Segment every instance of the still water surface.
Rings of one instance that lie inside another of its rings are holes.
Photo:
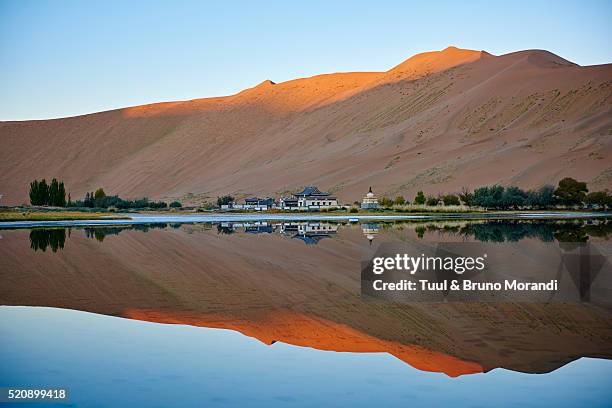
[[[159,224],[105,227],[1,230],[0,246],[0,335],[1,351],[0,386],[68,386],[75,406],[348,406],[420,406],[609,406],[612,401],[612,312],[608,306],[591,302],[566,303],[486,303],[464,302],[400,303],[363,299],[360,294],[360,261],[383,243],[462,242],[489,242],[509,249],[519,260],[534,257],[553,246],[585,242],[606,245],[612,231],[610,220],[574,221],[471,221],[341,224],[321,222],[251,222],[206,224]]]

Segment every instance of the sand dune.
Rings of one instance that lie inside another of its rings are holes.
[[[0,123],[0,194],[4,194],[3,203],[15,204],[27,201],[28,183],[35,178],[63,178],[75,198],[102,185],[106,191],[128,197],[179,198],[186,202],[201,202],[226,193],[242,196],[253,194],[279,194],[312,183],[337,194],[343,202],[359,199],[371,184],[380,193],[413,195],[420,189],[432,194],[492,183],[514,184],[527,188],[555,182],[570,175],[588,182],[592,189],[612,188],[612,65],[581,67],[543,50],[527,50],[499,56],[451,47],[443,50],[416,55],[388,71],[327,74],[275,84],[270,79],[232,96],[146,105],[82,116],[51,120]]]

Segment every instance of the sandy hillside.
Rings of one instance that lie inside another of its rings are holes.
[[[359,199],[371,184],[378,193],[407,195],[411,199],[419,188],[433,194],[493,183],[514,184],[527,188],[555,182],[568,175],[588,182],[591,189],[612,188],[612,65],[580,67],[544,50],[529,50],[499,56],[451,47],[444,50],[416,55],[386,72],[335,73],[276,84],[269,80],[232,96],[139,106],[65,119],[0,123],[0,193],[5,204],[25,203],[30,180],[43,177],[64,179],[74,199],[100,186],[108,192],[127,197],[178,198],[188,202],[199,202],[228,192],[237,196],[281,194],[311,183],[333,192],[346,202]]]

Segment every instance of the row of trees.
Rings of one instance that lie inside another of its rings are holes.
[[[121,209],[128,209],[149,208],[153,209],[176,208],[183,207],[179,201],[174,201],[169,204],[162,201],[154,202],[145,197],[140,199],[132,200],[125,200],[116,195],[108,197],[101,187],[94,192],[88,192],[82,200],[71,201],[69,193],[66,201],[66,193],[63,181],[59,181],[54,178],[49,185],[44,178],[40,181],[36,180],[30,183],[29,197],[31,205],[44,206],[69,207],[108,208],[113,207]]]
[[[42,179],[41,181],[35,180],[30,183],[29,197],[32,205],[45,206],[52,206],[65,207],[67,204],[66,197],[66,193],[63,181],[59,182],[57,179],[53,178],[50,184],[47,184],[46,180]]]
[[[585,205],[594,206],[604,209],[612,207],[612,195],[606,191],[588,192],[587,184],[571,178],[563,178],[556,187],[549,185],[542,186],[538,189],[525,191],[515,186],[506,187],[498,185],[479,187],[472,192],[465,187],[460,194],[450,194],[435,196],[426,196],[422,191],[418,192],[413,201],[414,205],[421,205],[436,206],[442,204],[446,206],[463,204],[472,207],[481,207],[489,209],[500,209],[504,210],[525,208],[540,209],[550,208],[559,205],[569,207],[581,207]],[[397,205],[403,205],[411,203],[402,196],[397,196],[394,200],[383,196],[379,201],[380,206],[388,208]]]
[[[105,208],[132,209],[150,208],[151,209],[164,209],[169,207],[174,208],[181,207],[181,203],[177,201],[173,201],[169,206],[166,202],[160,201],[150,201],[147,197],[133,200],[126,200],[121,198],[117,195],[107,195],[101,187],[94,192],[87,192],[83,200],[77,200],[70,203],[71,207]]]

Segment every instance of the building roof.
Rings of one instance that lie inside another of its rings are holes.
[[[329,194],[330,193],[320,191],[316,186],[307,186],[301,191],[293,194],[296,196],[314,196],[312,195],[321,196],[328,196]]]
[[[248,197],[250,198],[245,198],[245,202],[256,202],[257,205],[266,205],[270,206],[274,204],[274,199],[269,197],[264,198],[252,197]]]

